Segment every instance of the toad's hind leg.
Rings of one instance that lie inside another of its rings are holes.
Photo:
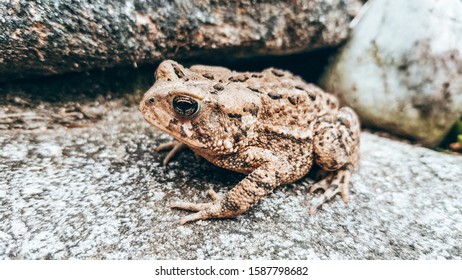
[[[324,192],[313,204],[309,211],[311,214],[324,203],[332,199],[336,194],[340,194],[344,202],[348,202],[348,186],[352,172],[357,164],[359,157],[359,148],[360,126],[359,121],[353,110],[347,107],[342,107],[335,118],[327,118],[321,121],[317,124],[314,142],[315,162],[324,170],[332,172],[327,177],[313,185],[310,189],[310,194],[321,188]]]

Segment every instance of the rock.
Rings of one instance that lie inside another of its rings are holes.
[[[361,159],[360,168],[352,177],[352,190],[349,203],[344,205],[339,196],[313,216],[307,216],[307,209],[312,198],[308,193],[308,178],[288,186],[279,188],[248,212],[235,219],[201,221],[181,226],[176,223],[185,212],[168,208],[169,203],[178,200],[207,201],[206,190],[211,187],[223,194],[241,179],[242,175],[220,169],[204,161],[197,161],[191,151],[179,155],[167,168],[160,165],[163,155],[153,152],[155,145],[168,140],[167,136],[149,127],[135,106],[125,107],[114,101],[106,103],[108,113],[98,122],[73,129],[60,126],[45,130],[38,129],[25,132],[19,129],[3,130],[0,137],[0,259],[7,259],[243,259],[461,259],[462,201],[462,157],[443,154],[380,137],[366,132],[362,134]]]
[[[435,146],[440,142],[454,123],[462,114],[462,40],[462,2],[458,0],[439,1],[423,0],[398,1],[386,0],[369,1],[370,5],[354,29],[351,37],[327,70],[322,82],[327,90],[338,93],[345,102],[356,109],[364,124],[382,128],[392,132],[416,139],[428,146]]]
[[[326,0],[286,2],[268,0],[264,1],[234,1],[230,2],[212,1],[158,1],[154,0],[104,1],[45,1],[35,0],[33,1],[0,1],[0,81],[29,76],[88,70],[97,67],[109,67],[120,64],[127,65],[136,65],[157,62],[165,58],[179,59],[197,56],[208,56],[223,60],[224,57],[228,57],[292,53],[341,44],[349,34],[348,23],[362,4],[362,0]]]

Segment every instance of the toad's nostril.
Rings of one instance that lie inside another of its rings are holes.
[[[145,103],[146,103],[147,106],[154,105],[155,101],[156,100],[152,97],[148,99],[147,99]]]

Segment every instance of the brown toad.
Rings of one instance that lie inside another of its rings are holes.
[[[339,193],[347,203],[348,186],[351,173],[358,160],[360,128],[358,119],[353,110],[347,107],[339,108],[337,98],[285,71],[270,68],[258,73],[241,73],[232,71],[226,68],[196,65],[188,69],[173,61],[168,60],[161,63],[156,72],[156,82],[146,93],[140,104],[140,110],[145,118],[150,124],[172,136],[179,141],[161,145],[157,150],[172,148],[164,161],[165,165],[177,151],[186,146],[215,165],[248,175],[223,197],[211,190],[208,192],[214,202],[200,204],[180,202],[172,204],[171,208],[178,208],[197,212],[181,219],[180,224],[201,219],[235,217],[246,211],[278,186],[291,183],[306,175],[314,162],[326,171],[330,171],[326,177],[311,187],[310,192],[323,188],[324,193],[310,210],[310,214],[319,206]]]

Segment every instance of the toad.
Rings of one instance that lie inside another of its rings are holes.
[[[181,224],[198,220],[235,217],[245,212],[277,187],[297,181],[306,175],[315,163],[328,175],[310,187],[310,193],[319,189],[324,191],[309,209],[312,214],[318,207],[338,194],[347,202],[350,176],[358,162],[359,154],[360,122],[354,111],[348,107],[340,107],[336,97],[286,71],[270,68],[260,72],[237,72],[221,67],[197,65],[187,68],[172,60],[166,60],[159,65],[155,74],[156,82],[145,94],[140,104],[140,110],[146,120],[153,126],[172,136],[176,141],[159,146],[157,150],[171,149],[164,161],[164,165],[178,152],[186,147],[215,165],[248,175],[223,197],[212,190],[208,193],[213,201],[206,203],[174,202],[171,207],[196,212],[181,218]]]

